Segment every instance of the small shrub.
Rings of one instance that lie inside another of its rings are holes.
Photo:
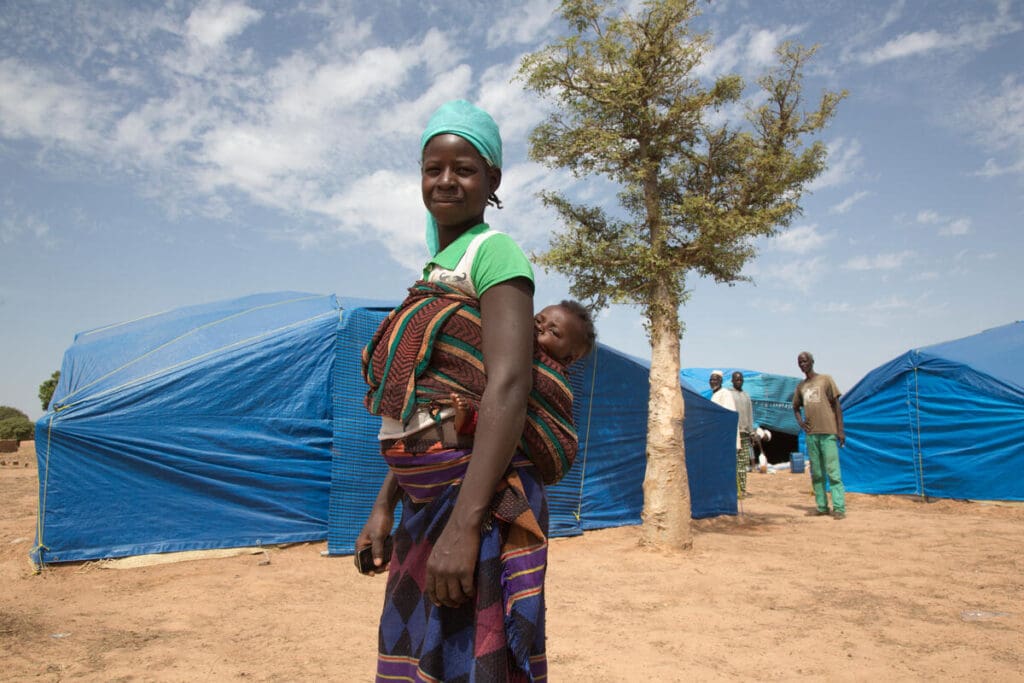
[[[34,423],[23,415],[19,417],[8,417],[4,419],[0,419],[0,439],[13,439],[21,441],[33,439],[35,427]]]

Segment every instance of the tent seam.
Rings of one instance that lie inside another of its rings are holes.
[[[235,318],[243,316],[256,311],[275,307],[281,305],[320,298],[319,294],[306,297],[301,297],[250,308],[196,327],[152,349],[89,383],[77,389],[66,397],[65,400],[115,374],[135,363],[204,329],[221,324]],[[67,408],[68,404],[64,403],[59,409]],[[151,316],[144,316],[141,320]]]
[[[71,403],[67,403],[55,408],[56,413],[78,405],[88,400],[100,398],[114,392],[143,383],[155,377],[199,361],[230,349],[239,347],[286,330],[292,329],[312,321],[334,315],[333,310],[325,313],[302,320],[244,339],[232,343],[193,357],[181,361],[130,381]],[[182,335],[174,340],[158,347],[101,377],[88,385],[82,387],[74,392],[77,393],[101,380],[114,374],[150,354],[186,336]],[[202,327],[193,329],[189,334],[203,328]],[[225,319],[216,322],[227,321]]]
[[[923,453],[921,443],[920,408],[920,397],[918,377],[918,368],[915,363],[914,370],[914,406],[915,414],[917,443],[916,454],[918,481],[919,491],[922,498],[926,497],[924,485],[923,460]]]
[[[596,385],[596,375],[598,359],[598,355],[595,351],[593,355],[594,359],[589,400],[588,403],[587,426],[584,442],[583,462],[582,463],[583,470],[581,474],[579,488],[577,509],[575,515],[577,522],[581,522],[581,518],[583,491],[586,473],[586,464],[589,448],[589,435],[592,422],[592,418],[594,389]]]

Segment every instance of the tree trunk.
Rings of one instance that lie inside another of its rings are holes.
[[[684,407],[679,375],[680,369],[678,308],[674,303],[668,289],[656,287],[655,296],[660,300],[650,307],[650,341],[652,350],[646,455],[647,465],[643,488],[644,494],[641,543],[666,548],[689,549],[692,545],[690,496],[685,461],[683,434]]]

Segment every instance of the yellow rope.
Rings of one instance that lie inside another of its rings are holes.
[[[36,573],[40,572],[44,563],[41,550],[50,550],[43,542],[44,519],[48,485],[49,464],[50,454],[50,447],[52,440],[52,425],[56,414],[50,416],[47,429],[46,445],[44,463],[45,461],[45,473],[43,477],[42,488],[37,506],[37,531],[36,544],[32,549],[31,553],[34,554],[38,553],[38,561],[33,562]]]

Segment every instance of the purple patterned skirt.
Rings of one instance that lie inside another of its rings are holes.
[[[454,681],[477,682],[546,680],[544,580],[546,570],[548,513],[546,494],[535,467],[518,452],[492,500],[490,523],[484,525],[476,574],[476,598],[457,608],[433,606],[426,594],[425,579],[427,560],[449,517],[472,452],[438,447],[414,456],[406,452],[400,441],[383,452],[403,491],[402,519],[396,532],[379,631],[377,681]]]

